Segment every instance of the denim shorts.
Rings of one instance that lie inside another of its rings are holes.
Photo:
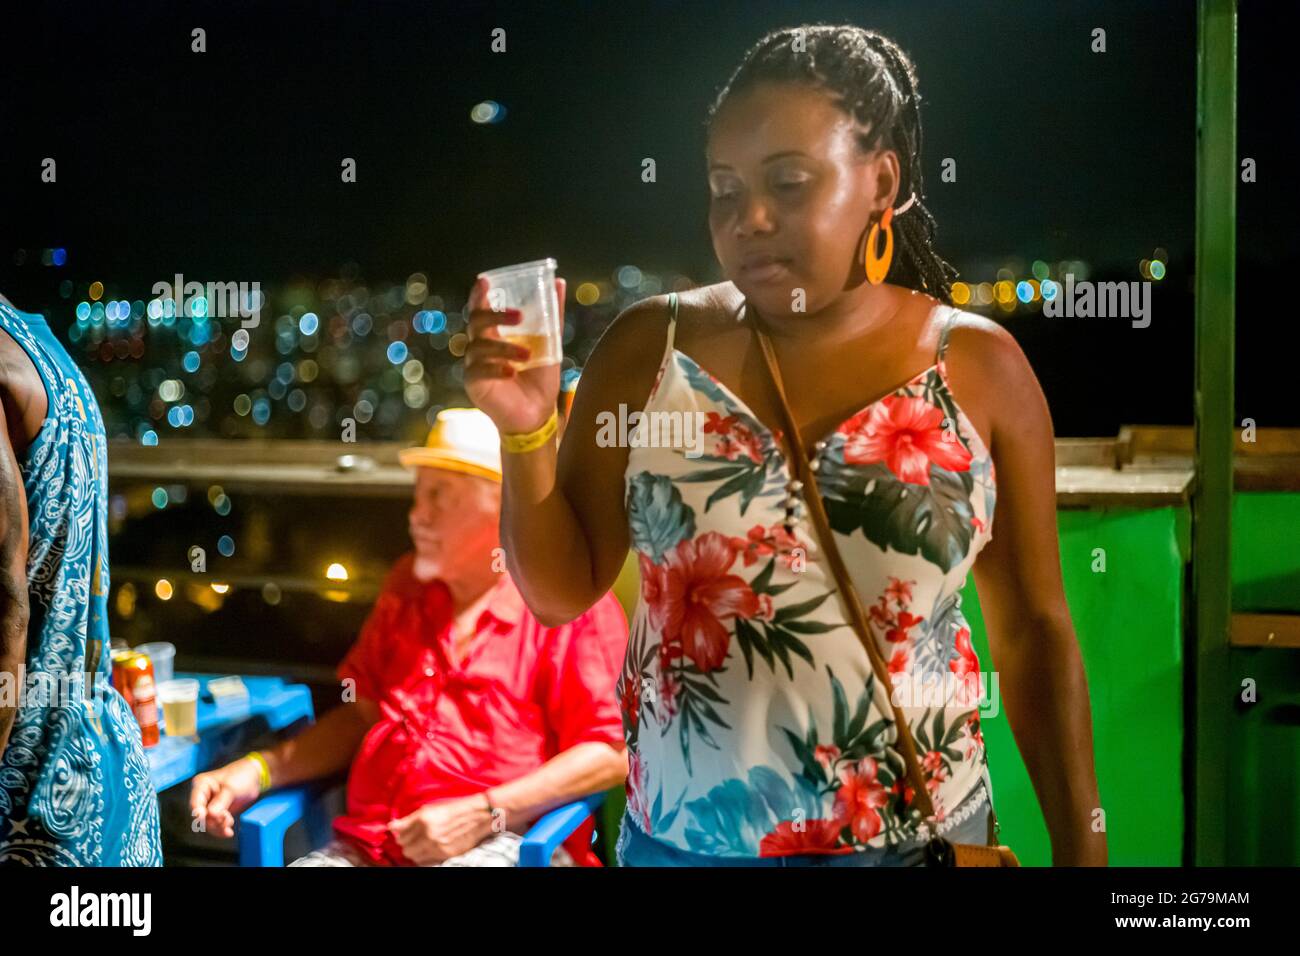
[[[616,856],[619,866],[643,867],[694,866],[709,867],[746,866],[864,867],[869,866],[924,866],[925,844],[913,842],[889,848],[872,847],[842,854],[803,854],[767,857],[726,857],[692,852],[680,849],[647,835],[631,815],[625,811],[616,845]],[[938,832],[952,842],[990,845],[993,841],[993,820],[989,786],[986,774],[952,812],[950,819],[961,817],[960,822]]]

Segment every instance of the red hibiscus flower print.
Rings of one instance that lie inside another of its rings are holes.
[[[814,752],[815,759],[824,767],[829,769],[841,753],[840,748],[834,745],[822,745],[820,744],[815,747]]]
[[[664,616],[666,609],[665,592],[668,584],[666,564],[655,564],[644,553],[637,551],[640,575],[642,599],[647,608],[651,623],[656,630],[662,630],[664,626]]]
[[[971,634],[968,627],[963,627],[956,633],[955,644],[957,656],[949,662],[949,670],[960,679],[959,699],[954,702],[961,706],[967,706],[979,700],[981,687],[980,663],[971,643]]]
[[[716,412],[711,411],[706,414],[706,421],[703,428],[704,434],[717,434],[724,437],[729,434],[731,429],[738,421],[738,416],[734,415],[723,417]]]
[[[956,673],[964,674],[979,670],[979,661],[972,644],[970,627],[962,626],[955,635],[955,649],[958,655],[950,663],[950,669]]]
[[[937,751],[929,751],[921,758],[921,766],[926,779],[926,786],[929,791],[936,791],[947,776],[947,770],[943,754]]]
[[[839,768],[841,785],[837,791],[834,805],[833,818],[843,826],[848,826],[857,840],[865,844],[882,830],[883,822],[878,811],[888,803],[889,797],[888,789],[877,779],[878,766],[874,758],[866,757],[856,764]]]
[[[676,715],[679,695],[680,685],[671,670],[663,669],[660,673],[657,688],[658,697],[656,711],[662,721],[666,722]]]
[[[795,854],[840,854],[854,852],[852,848],[838,845],[842,825],[834,819],[817,819],[802,822],[798,830],[794,821],[781,821],[775,829],[760,840],[759,856],[783,856]]]
[[[627,725],[634,733],[638,725],[640,709],[640,676],[634,676],[625,677],[622,693],[620,699],[620,707]]]
[[[706,413],[706,420],[703,427],[704,434],[717,435],[718,439],[713,448],[711,454],[733,460],[743,456],[761,464],[763,460],[761,443],[748,427],[739,423],[739,416],[735,414],[724,416],[712,411]]]
[[[937,819],[943,821],[945,812],[939,801],[935,800],[934,796],[943,781],[947,779],[947,770],[943,754],[937,751],[930,751],[923,754],[920,759],[921,772],[925,780],[927,790],[935,807]],[[904,804],[910,807],[915,791],[905,777],[898,777],[887,792],[896,796],[901,794]]]
[[[713,450],[713,454],[731,460],[735,460],[742,457],[747,458],[757,464],[763,464],[762,445],[756,436],[745,426],[737,424],[732,428],[732,433],[721,438]]]
[[[796,534],[787,531],[782,523],[779,522],[768,527],[757,525],[748,530],[746,538],[732,537],[730,542],[741,554],[746,568],[762,557],[776,554],[785,567],[792,568],[796,555],[801,552],[806,555],[806,547]]]
[[[915,791],[907,781],[901,777],[896,779],[894,783],[889,789],[889,793],[894,796],[901,796],[905,806],[910,806]]]
[[[972,714],[966,723],[963,728],[963,736],[970,741],[971,753],[974,754],[984,749],[985,745],[978,713],[978,712]]]
[[[682,650],[679,644],[675,642],[664,641],[659,644],[657,653],[661,671],[670,669],[676,660],[680,659],[682,655]]]
[[[625,785],[625,789],[627,808],[632,815],[640,819],[644,832],[652,834],[649,803],[645,799],[645,790],[647,778],[646,768],[638,750],[630,749],[628,753],[629,771]]]
[[[751,618],[759,612],[759,598],[743,578],[729,572],[737,554],[727,537],[718,532],[709,532],[697,538],[684,540],[666,556],[662,578],[655,593],[660,609],[664,644],[675,645],[703,671],[711,671],[723,666],[730,645],[731,630],[727,622],[736,616]]]
[[[891,576],[885,593],[885,597],[899,606],[904,606],[912,602],[912,588],[915,582],[911,581],[904,582],[897,578]]]
[[[907,646],[897,648],[888,663],[888,670],[891,675],[900,674],[907,674],[910,662],[910,653]]]
[[[921,397],[891,395],[847,420],[837,431],[845,435],[844,458],[848,464],[871,464],[882,460],[899,480],[912,484],[929,485],[929,468],[932,463],[949,471],[969,471],[972,456],[960,442],[946,440],[943,433],[944,413]]]
[[[965,759],[976,759],[984,746],[979,720],[978,713],[973,713],[963,725],[959,740],[965,747]]]
[[[874,605],[869,608],[869,616],[873,624],[882,629],[886,629],[892,626],[893,617],[883,598],[878,604]]]
[[[891,642],[896,643],[904,641],[910,638],[909,629],[922,622],[924,618],[905,611],[900,611],[892,626],[886,630],[886,639]]]
[[[904,581],[891,577],[885,591],[869,609],[869,616],[873,625],[884,631],[887,642],[901,644],[911,639],[910,630],[923,622],[924,618],[906,611],[906,604],[911,601],[914,581]]]

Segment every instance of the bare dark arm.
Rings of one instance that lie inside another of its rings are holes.
[[[626,447],[603,447],[598,440],[601,412],[617,416],[620,404],[639,412],[653,384],[667,324],[667,309],[657,298],[632,305],[613,322],[597,344],[581,376],[564,438],[558,449],[548,446],[523,454],[503,454],[503,487],[500,533],[511,574],[534,615],[546,626],[563,626],[591,607],[613,584],[625,562],[630,542],[624,503],[624,478],[629,452]]]
[[[1085,672],[1063,587],[1057,529],[1053,428],[1046,400],[1027,360],[1009,333],[989,321],[953,334],[949,368],[959,401],[968,398],[987,408],[998,493],[991,540],[981,553],[973,570],[1008,722],[1034,786],[1050,834],[1054,865],[1104,866],[1107,862],[1106,835],[1095,826],[1101,804],[1095,771],[1090,703]]]
[[[5,751],[17,711],[17,694],[22,681],[27,648],[27,633],[29,610],[26,565],[29,532],[27,505],[20,470],[10,439],[4,403],[0,401],[0,681],[9,683],[9,688],[0,695],[0,755]]]

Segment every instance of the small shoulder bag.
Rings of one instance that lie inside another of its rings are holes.
[[[813,473],[787,399],[773,347],[755,316],[753,324],[779,404],[787,441],[799,477],[787,489],[793,494],[802,493],[822,548],[829,560],[840,590],[849,608],[855,632],[866,650],[877,680],[886,688],[892,688],[887,664],[870,630],[869,622],[835,541]],[[897,733],[896,743],[903,757],[916,802],[922,811],[921,825],[930,836],[926,848],[926,866],[954,866],[1019,867],[1019,861],[1008,845],[956,844],[937,834],[935,810],[916,756],[915,744],[906,721],[891,695],[891,706]]]

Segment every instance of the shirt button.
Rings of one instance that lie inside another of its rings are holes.
[[[433,740],[435,736],[434,732],[430,730],[426,732],[426,736],[428,740]]]
[[[434,674],[434,668],[431,666],[426,666],[424,670],[425,677],[432,677]]]

